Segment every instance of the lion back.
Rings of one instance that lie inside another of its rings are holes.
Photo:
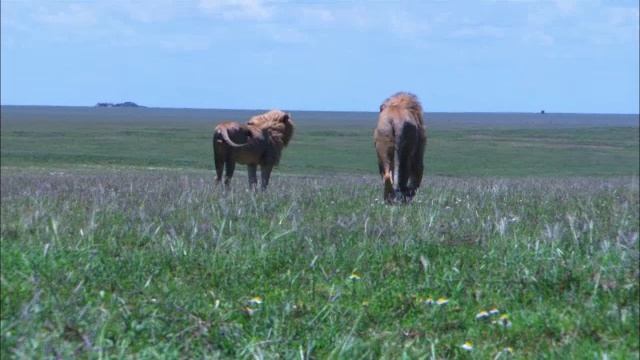
[[[386,112],[391,113],[400,113],[406,111],[410,114],[410,118],[416,122],[420,127],[424,127],[424,120],[423,109],[416,95],[408,92],[399,92],[386,99],[380,106],[380,113]],[[408,120],[405,116],[393,117],[399,120]]]

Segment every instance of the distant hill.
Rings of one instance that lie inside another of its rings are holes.
[[[114,103],[100,102],[95,105],[95,107],[145,107],[132,102]]]

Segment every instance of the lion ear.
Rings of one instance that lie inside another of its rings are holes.
[[[380,112],[381,112],[385,109],[386,105],[385,104],[381,104],[383,105],[380,105]]]
[[[289,113],[285,113],[282,119],[282,122],[285,122],[290,120],[291,116]]]

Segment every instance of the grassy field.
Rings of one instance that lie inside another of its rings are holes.
[[[428,142],[424,169],[428,175],[499,177],[547,176],[636,176],[640,173],[638,115],[512,114],[452,114],[427,114]],[[213,127],[221,121],[244,121],[261,111],[98,108],[2,107],[1,166],[72,167],[80,165],[213,169],[211,138]],[[371,113],[292,112],[297,129],[289,149],[285,150],[279,172],[289,174],[376,174],[377,166],[373,144],[373,133],[377,114]]]
[[[640,345],[638,133],[637,117],[558,116],[544,119],[521,117],[515,124],[507,120],[516,115],[474,116],[450,114],[431,119],[424,183],[412,205],[391,207],[381,203],[382,188],[376,172],[370,125],[362,114],[305,113],[293,118],[299,128],[267,191],[249,192],[244,168],[238,167],[232,190],[223,191],[212,184],[209,112],[148,109],[153,115],[137,116],[115,112],[99,117],[94,109],[29,109],[26,115],[2,110],[0,332],[0,358],[300,358],[308,359],[437,358],[639,358]],[[240,120],[247,112],[218,112],[218,117]],[[480,313],[496,308],[499,313],[477,318]],[[461,346],[467,341],[473,345],[469,352]]]

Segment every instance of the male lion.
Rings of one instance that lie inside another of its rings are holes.
[[[403,203],[411,201],[421,183],[423,174],[423,158],[426,145],[426,131],[424,127],[423,112],[422,106],[415,95],[407,92],[399,92],[390,97],[381,104],[378,124],[374,132],[374,141],[378,158],[379,169],[384,185],[384,198],[387,203],[400,199]]]
[[[229,187],[234,171],[236,162],[248,166],[249,183],[254,188],[257,184],[257,166],[260,165],[261,171],[261,188],[267,188],[271,172],[274,166],[278,165],[283,148],[287,146],[293,136],[294,126],[290,114],[277,110],[272,110],[266,113],[252,117],[245,126],[234,122],[225,122],[220,124],[215,128],[213,136],[213,145],[216,174],[216,184],[221,182],[224,168],[226,168],[225,185]]]

